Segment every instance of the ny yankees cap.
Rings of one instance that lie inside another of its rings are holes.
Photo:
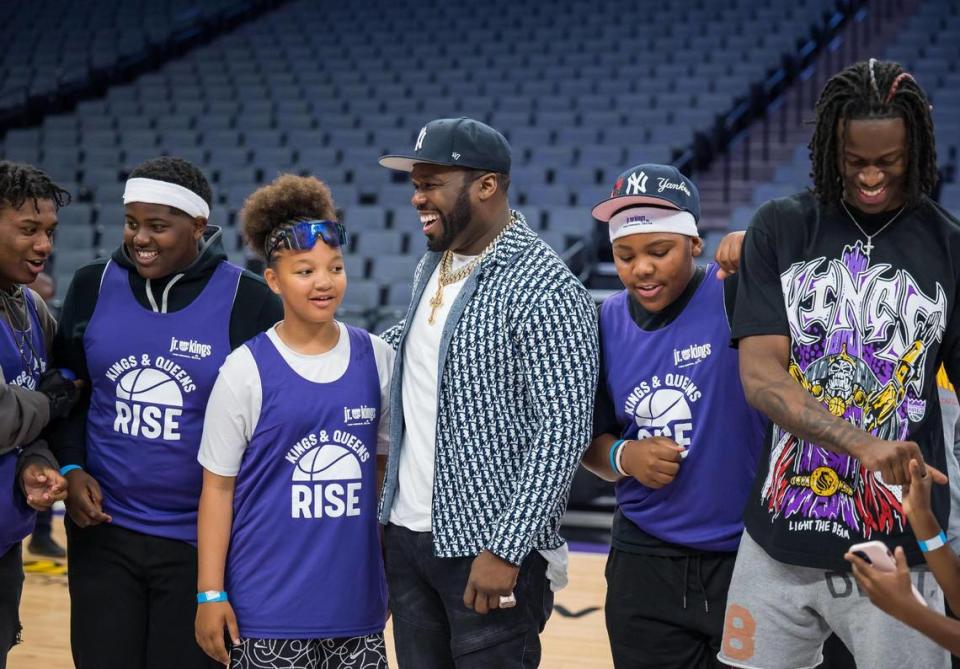
[[[700,219],[700,201],[698,189],[692,181],[685,176],[675,166],[656,164],[642,164],[632,167],[619,175],[608,198],[595,205],[592,211],[592,216],[599,221],[608,222],[618,212],[624,209],[643,205],[671,209],[688,212],[693,218],[695,223]]]
[[[444,165],[509,174],[511,166],[511,149],[506,139],[500,132],[481,122],[468,117],[439,119],[431,121],[420,130],[412,155],[385,155],[379,159],[379,164],[389,169],[410,172],[417,163]]]

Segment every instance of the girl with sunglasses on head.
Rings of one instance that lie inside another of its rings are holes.
[[[205,470],[199,515],[199,571],[196,637],[209,656],[235,669],[259,667],[310,668],[385,667],[386,590],[376,513],[378,492],[387,450],[387,395],[394,351],[379,338],[335,320],[347,283],[342,252],[346,237],[327,186],[315,178],[285,175],[250,195],[242,212],[246,234],[253,249],[267,260],[266,281],[283,302],[284,319],[233,352],[221,368],[207,411],[199,459]],[[224,642],[225,631],[233,642],[229,651]]]

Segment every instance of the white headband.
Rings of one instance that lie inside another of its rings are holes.
[[[209,205],[198,195],[192,191],[180,185],[155,179],[139,178],[127,179],[123,199],[124,205],[133,202],[167,205],[179,209],[192,217],[198,217],[209,218],[210,212]]]
[[[611,243],[619,238],[634,234],[658,232],[676,233],[693,237],[699,237],[694,216],[686,211],[640,206],[623,209],[609,219]]]

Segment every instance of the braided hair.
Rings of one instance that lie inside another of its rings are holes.
[[[915,204],[921,196],[931,194],[936,186],[938,176],[933,125],[929,100],[913,76],[897,63],[871,60],[849,66],[829,79],[816,103],[816,127],[809,145],[814,191],[822,203],[835,202],[842,197],[843,187],[838,158],[844,151],[843,140],[849,120],[903,118],[906,127],[908,160],[906,173],[905,198],[907,203]],[[845,131],[842,135],[837,132],[837,124],[842,121]]]
[[[72,201],[69,192],[54,183],[47,174],[32,165],[8,161],[0,161],[0,201],[15,209],[19,209],[27,200],[32,200],[35,210],[39,213],[39,200],[51,200],[57,210]]]

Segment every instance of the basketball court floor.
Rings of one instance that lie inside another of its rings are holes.
[[[547,624],[542,640],[544,650],[541,665],[544,669],[612,669],[612,663],[605,630],[602,608],[605,594],[604,568],[606,557],[605,546],[575,543],[570,557],[569,586],[556,594],[554,612]],[[24,549],[24,559],[27,570],[21,607],[24,643],[14,648],[8,657],[8,669],[69,669],[73,667],[69,646],[69,603],[65,562],[36,558]],[[54,537],[65,546],[62,518],[56,518],[54,522]],[[392,651],[391,629],[388,623],[387,639],[391,665],[396,667]]]

